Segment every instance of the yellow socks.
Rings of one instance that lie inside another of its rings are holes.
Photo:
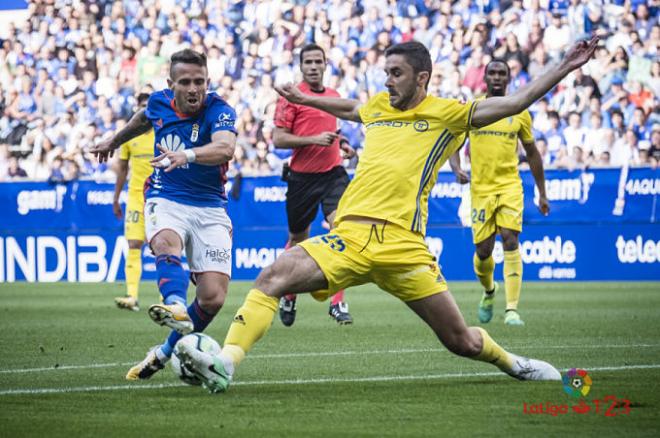
[[[503,371],[509,374],[513,373],[513,359],[510,354],[506,352],[503,348],[496,343],[485,330],[480,327],[471,327],[476,329],[481,333],[482,341],[482,350],[478,355],[470,358],[476,360],[491,363]]]
[[[128,255],[126,260],[125,269],[127,291],[127,295],[131,296],[137,300],[138,296],[139,283],[140,281],[142,270],[141,257],[142,249],[130,249],[129,247]]]
[[[473,259],[474,271],[478,278],[480,282],[486,291],[492,291],[494,288],[494,279],[493,275],[494,273],[495,263],[493,257],[491,256],[484,260],[481,260],[475,252]]]
[[[523,267],[520,253],[518,249],[511,251],[504,251],[504,264],[503,269],[505,289],[506,299],[506,310],[516,310],[518,305],[521,291],[522,281]]]
[[[278,299],[266,295],[257,289],[251,289],[246,298],[242,306],[237,312],[227,334],[224,342],[223,353],[227,356],[231,358],[235,366],[239,364],[252,347],[267,331],[271,326],[273,318],[278,307]]]

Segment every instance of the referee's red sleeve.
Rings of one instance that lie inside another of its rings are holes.
[[[277,102],[275,111],[274,122],[275,126],[281,128],[286,128],[292,130],[296,112],[296,106],[292,104],[282,97],[280,97]]]

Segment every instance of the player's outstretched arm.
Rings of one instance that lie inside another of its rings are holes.
[[[99,162],[106,162],[108,158],[113,156],[115,150],[128,141],[138,136],[147,132],[152,128],[151,123],[147,118],[145,114],[145,109],[138,110],[125,126],[111,137],[98,143],[98,144],[90,148],[90,152],[96,156]]]
[[[478,102],[472,118],[472,126],[479,128],[490,124],[505,117],[516,115],[526,109],[535,101],[543,96],[572,71],[584,65],[592,56],[596,48],[599,38],[595,36],[588,41],[581,41],[577,43],[567,52],[559,65],[511,95],[502,97],[492,97]]]
[[[360,102],[356,100],[340,98],[317,96],[313,96],[302,93],[295,85],[288,83],[281,86],[274,87],[279,94],[290,102],[316,108],[329,113],[341,119],[362,122],[358,110],[360,106]]]
[[[233,158],[235,150],[236,134],[227,130],[223,130],[212,133],[211,142],[205,145],[198,147],[186,149],[182,151],[171,151],[158,144],[157,147],[162,153],[151,160],[152,166],[164,169],[165,173],[186,164],[194,162],[198,164],[215,166],[228,162]]]

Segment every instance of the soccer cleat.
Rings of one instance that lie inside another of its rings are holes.
[[[353,320],[348,310],[348,304],[344,302],[340,302],[330,306],[329,310],[329,314],[337,323],[341,325],[345,325],[352,324]]]
[[[168,327],[182,335],[186,335],[194,331],[193,323],[188,315],[186,307],[178,303],[170,305],[160,304],[151,305],[148,310],[150,318],[159,325]]]
[[[156,351],[160,346],[155,346],[149,350],[145,359],[136,365],[129,369],[128,373],[126,375],[126,380],[145,380],[150,378],[155,373],[164,368],[166,362],[162,361],[156,356]]]
[[[561,374],[554,366],[544,361],[522,357],[512,354],[514,362],[513,370],[510,374],[511,376],[520,380],[541,381],[557,381],[561,380]]]
[[[185,368],[192,373],[201,381],[203,386],[211,393],[216,393],[225,392],[228,388],[232,379],[234,367],[231,361],[227,358],[222,357],[221,354],[216,356],[202,351],[187,343],[180,342],[175,345],[174,353],[179,359]]]
[[[492,293],[488,294],[484,292],[478,306],[478,318],[481,323],[488,323],[492,319],[493,313],[493,308],[494,298],[496,293],[498,289],[498,283],[494,281],[494,287]]]
[[[516,310],[507,310],[505,314],[505,319],[504,321],[506,325],[517,326],[522,326],[525,324]]]
[[[118,308],[123,309],[134,311],[140,311],[137,299],[134,297],[126,295],[128,296],[116,297],[114,300]]]
[[[292,300],[287,299],[287,296],[281,297],[279,305],[279,315],[280,319],[284,326],[290,327],[294,324],[296,315],[296,296],[294,295]]]

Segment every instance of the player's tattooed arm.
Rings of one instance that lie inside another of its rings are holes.
[[[152,127],[150,122],[145,115],[145,110],[141,109],[134,114],[125,127],[108,139],[102,141],[90,148],[90,152],[96,156],[99,162],[105,162],[114,155],[114,150],[120,147],[121,145],[134,138],[149,131]]]
[[[152,127],[151,123],[147,118],[145,114],[145,110],[141,109],[133,115],[133,116],[129,121],[124,128],[123,128],[113,136],[113,145],[116,149],[121,145],[134,138],[149,131]]]
[[[471,121],[472,127],[481,128],[506,117],[515,115],[526,109],[537,100],[543,96],[562,80],[569,73],[587,63],[592,56],[597,46],[599,38],[595,36],[588,41],[581,41],[577,43],[567,52],[557,67],[548,71],[535,80],[510,95],[501,97],[497,96],[482,100],[477,103]]]
[[[316,108],[329,113],[341,119],[357,122],[362,122],[359,112],[360,102],[356,100],[340,98],[317,96],[313,96],[302,93],[295,85],[288,83],[281,86],[274,87],[279,94],[290,102]]]

